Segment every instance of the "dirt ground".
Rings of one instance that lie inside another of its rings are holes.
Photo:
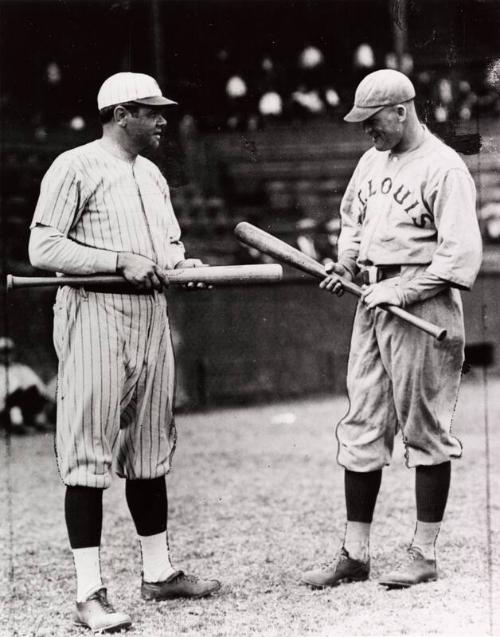
[[[122,480],[117,479],[106,493],[102,551],[103,575],[114,605],[132,615],[133,625],[128,636],[268,637],[321,636],[463,635],[469,637],[500,635],[500,581],[499,538],[500,506],[500,472],[497,461],[500,450],[500,380],[489,379],[476,369],[464,380],[453,430],[464,444],[464,457],[454,464],[449,504],[438,544],[440,579],[403,591],[388,592],[377,584],[377,577],[400,561],[414,528],[413,472],[404,468],[401,442],[397,444],[392,465],[385,471],[372,534],[372,580],[314,592],[298,583],[302,570],[333,559],[341,541],[344,523],[342,470],[335,463],[336,445],[333,426],[346,409],[346,398],[327,398],[182,415],[178,416],[179,442],[173,470],[169,478],[170,542],[175,565],[197,575],[219,578],[223,584],[220,594],[210,599],[147,604],[140,599],[140,553],[126,505]],[[0,440],[0,636],[75,636],[89,633],[70,624],[75,592],[72,561],[63,523],[63,489],[56,472],[51,434]]]

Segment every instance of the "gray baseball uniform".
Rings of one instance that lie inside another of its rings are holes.
[[[59,470],[65,484],[104,488],[110,485],[110,469],[115,457],[117,474],[133,479],[151,479],[167,473],[175,445],[176,433],[172,411],[174,388],[174,364],[165,296],[157,291],[140,294],[105,293],[63,286],[59,288],[54,308],[54,344],[59,359],[57,435],[56,447]],[[156,166],[141,155],[131,162],[113,156],[98,140],[64,153],[56,159],[44,177],[31,228],[48,227],[72,240],[52,252],[52,270],[67,273],[115,272],[117,252],[130,252],[149,258],[164,269],[172,268],[185,257],[179,227],[170,202],[168,185]],[[43,238],[29,249],[42,252],[48,244]]]
[[[461,455],[461,443],[450,433],[460,380],[464,346],[464,331],[461,298],[457,288],[469,289],[477,276],[481,260],[481,240],[475,209],[475,186],[466,166],[457,154],[426,130],[423,142],[416,148],[400,154],[370,149],[361,158],[350,181],[341,205],[342,228],[339,239],[339,262],[352,271],[369,266],[387,266],[398,269],[398,275],[382,281],[382,285],[397,286],[403,305],[411,304],[411,312],[446,328],[449,336],[440,344],[419,330],[408,326],[379,308],[368,310],[362,303],[358,305],[353,328],[347,383],[350,404],[348,412],[338,425],[339,463],[347,469],[360,472],[373,471],[389,463],[395,433],[401,427],[408,466],[439,464]],[[428,298],[425,289],[427,280],[444,283],[438,294]]]

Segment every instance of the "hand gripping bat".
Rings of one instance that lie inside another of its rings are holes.
[[[239,240],[280,261],[298,269],[319,279],[323,279],[328,275],[325,269],[320,263],[283,241],[261,229],[247,222],[241,222],[236,227],[234,232]],[[446,337],[446,330],[412,314],[398,306],[385,304],[380,307],[410,324],[428,333],[440,341]],[[359,298],[363,291],[361,287],[345,278],[339,277],[344,289]]]
[[[169,284],[186,284],[190,282],[212,284],[217,286],[224,285],[230,285],[253,284],[279,281],[282,277],[282,267],[278,264],[257,264],[255,265],[214,266],[189,268],[182,268],[165,271]],[[109,287],[109,291],[113,292],[113,286],[119,285],[122,287],[128,283],[121,275],[61,276],[38,276],[34,277],[16,276],[8,274],[6,281],[7,290],[24,287],[56,286],[67,285],[77,286],[94,285]],[[131,292],[135,288],[130,285]]]

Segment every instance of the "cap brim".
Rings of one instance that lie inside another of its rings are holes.
[[[351,123],[358,123],[364,121],[369,118],[376,113],[386,107],[385,106],[367,107],[360,107],[354,106],[348,114],[344,117],[344,121]]]
[[[162,96],[155,96],[151,97],[132,100],[137,103],[149,106],[158,107],[166,106],[171,105],[177,105],[177,102],[174,101]]]

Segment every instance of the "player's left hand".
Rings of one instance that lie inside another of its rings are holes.
[[[191,258],[182,260],[176,264],[175,269],[185,269],[201,267],[209,267],[209,264],[205,264],[199,259]],[[183,286],[187,289],[212,289],[214,286],[201,282],[189,282]]]
[[[388,285],[380,283],[376,283],[368,286],[363,289],[363,293],[361,299],[368,309],[372,309],[377,306],[385,304],[401,306],[401,300],[396,288],[392,285]]]

